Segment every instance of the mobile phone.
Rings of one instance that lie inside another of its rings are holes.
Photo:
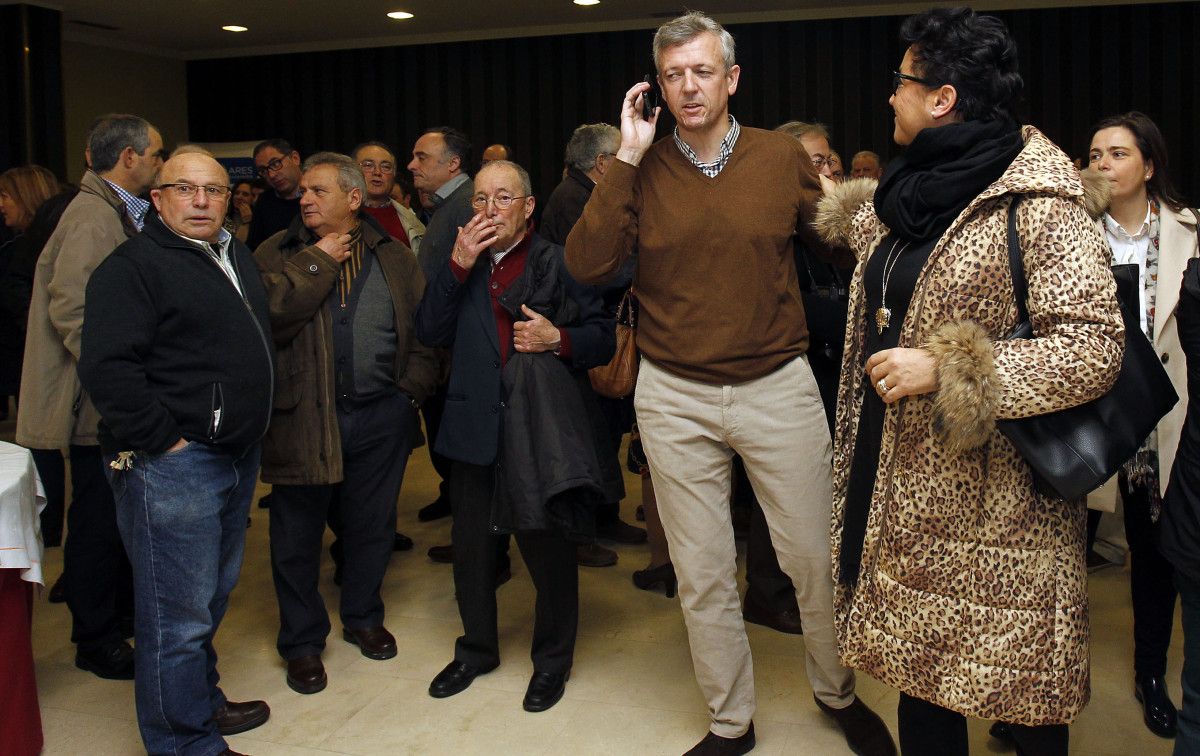
[[[643,81],[650,85],[650,89],[642,93],[643,101],[642,113],[644,120],[649,121],[653,116],[654,112],[658,105],[658,98],[657,91],[655,87],[655,78],[651,73],[644,76]]]

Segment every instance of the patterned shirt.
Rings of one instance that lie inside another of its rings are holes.
[[[121,187],[105,179],[105,182],[114,190],[124,203],[128,217],[139,231],[143,230],[144,220],[150,206],[149,202],[133,195]]]
[[[682,140],[677,125],[674,131],[673,136],[676,145],[685,156],[710,179],[716,177],[726,165],[731,155],[735,144],[740,134],[740,126],[733,116],[729,115],[730,129],[720,143],[718,156],[714,161],[706,163],[700,161],[692,147]]]

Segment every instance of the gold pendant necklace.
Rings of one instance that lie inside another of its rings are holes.
[[[893,244],[884,262],[880,306],[874,313],[876,327],[879,335],[883,335],[889,326],[892,313],[891,309],[887,307],[886,300],[887,286],[894,268],[900,257],[910,245],[907,241],[897,250],[899,243],[898,238]]]

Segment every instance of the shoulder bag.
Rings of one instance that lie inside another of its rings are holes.
[[[635,388],[638,370],[638,355],[636,345],[636,298],[631,287],[624,295],[618,308],[616,319],[616,349],[609,364],[589,369],[589,379],[594,390],[602,396],[617,399],[631,395]]]
[[[1118,284],[1125,330],[1125,350],[1119,376],[1108,393],[1090,402],[1064,410],[1026,418],[997,421],[998,429],[1010,440],[1033,470],[1034,484],[1039,493],[1065,500],[1079,499],[1105,482],[1135,453],[1161,419],[1179,399],[1154,350],[1140,326],[1137,265],[1113,268]],[[1027,286],[1016,224],[1016,208],[1021,197],[1015,196],[1010,206],[1008,217],[1008,243],[1009,259],[1020,322],[1009,339],[1034,337],[1027,309]]]

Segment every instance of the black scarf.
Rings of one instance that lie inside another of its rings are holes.
[[[1019,126],[1009,118],[983,121],[970,121],[923,129],[900,157],[890,163],[875,193],[874,202],[876,213],[893,232],[910,241],[923,241],[939,237],[970,202],[989,185],[999,178],[1020,152],[1024,145]]]

